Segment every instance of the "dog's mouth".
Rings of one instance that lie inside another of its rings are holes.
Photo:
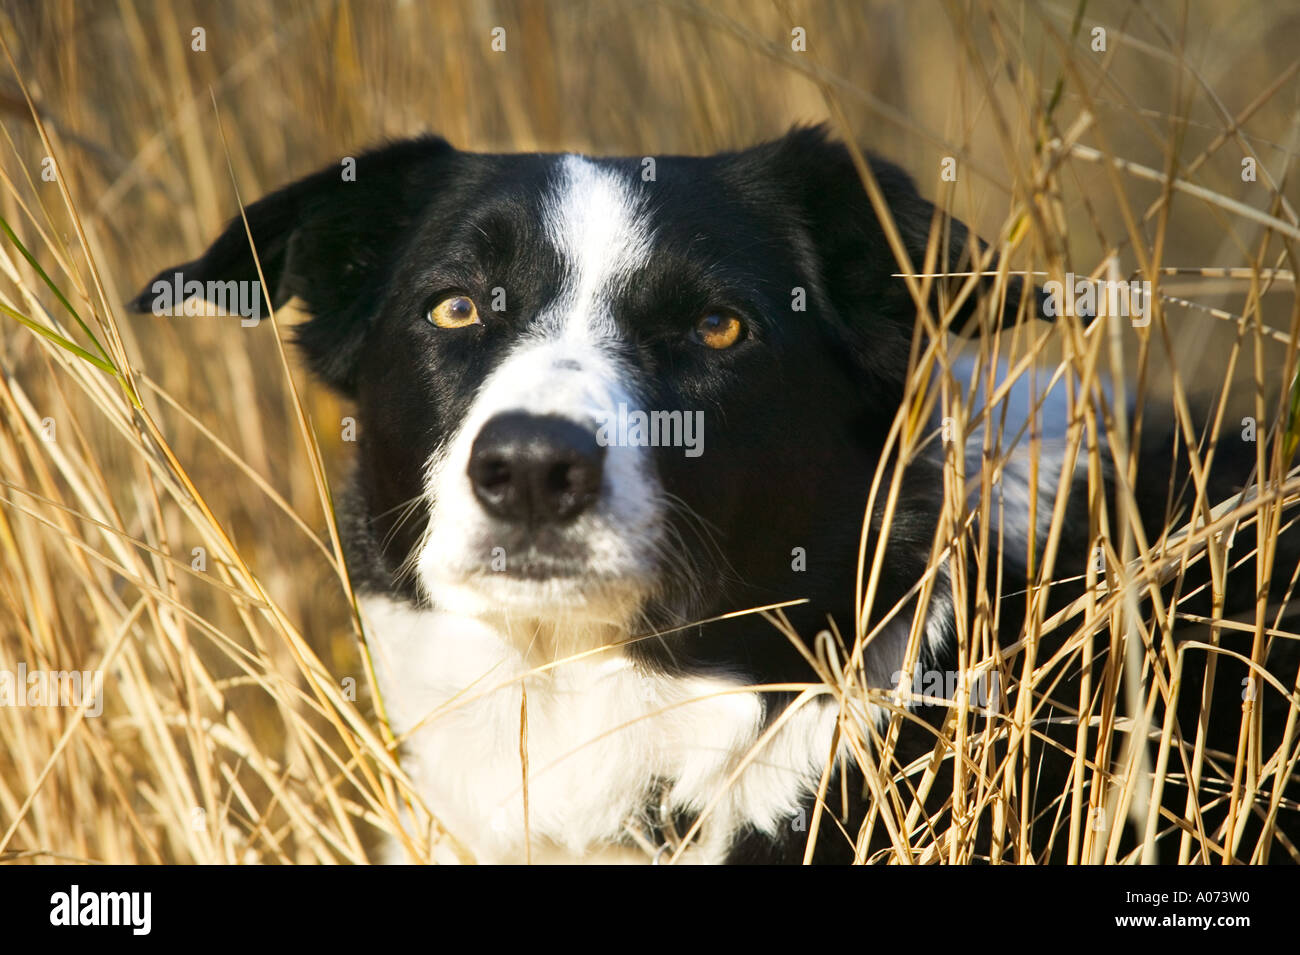
[[[534,554],[507,559],[501,570],[479,569],[463,574],[440,573],[430,589],[440,605],[478,616],[502,613],[518,617],[581,619],[611,623],[623,621],[639,609],[647,593],[647,577],[618,573],[601,573],[588,562]]]
[[[551,548],[530,547],[514,553],[501,549],[506,552],[491,555],[484,562],[485,569],[471,576],[478,578],[541,582],[581,581],[593,578],[590,557],[578,548]]]

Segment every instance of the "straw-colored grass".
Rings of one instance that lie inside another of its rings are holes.
[[[827,120],[840,136],[903,164],[921,188],[1006,253],[1001,269],[1151,280],[1159,295],[1150,326],[1027,323],[974,341],[943,336],[946,314],[921,313],[908,398],[894,420],[889,458],[906,461],[935,436],[919,425],[937,403],[965,435],[981,421],[965,380],[926,390],[929,371],[969,349],[1073,390],[1070,444],[1100,482],[1106,434],[1119,491],[1114,509],[1096,494],[1090,526],[1109,531],[1105,569],[1073,605],[1049,616],[1043,599],[1063,521],[1060,499],[1038,499],[1054,527],[1029,594],[1002,594],[989,533],[978,532],[968,559],[950,543],[969,531],[959,455],[945,468],[945,513],[919,593],[927,595],[941,566],[986,611],[958,624],[962,672],[999,672],[1009,705],[994,719],[956,705],[926,761],[904,768],[891,757],[905,711],[890,690],[865,687],[859,663],[887,608],[875,605],[880,539],[863,537],[860,620],[839,620],[830,638],[801,635],[822,681],[802,690],[842,702],[844,742],[866,767],[872,810],[853,840],[868,862],[968,862],[979,826],[993,828],[992,861],[1030,862],[1024,789],[1032,769],[1048,661],[1036,658],[1040,638],[1055,634],[1074,670],[1109,648],[1097,685],[1081,680],[1073,777],[1055,805],[1071,861],[1136,862],[1173,843],[1183,863],[1300,858],[1300,849],[1272,836],[1282,787],[1300,760],[1300,689],[1292,672],[1273,682],[1292,702],[1281,747],[1265,753],[1248,704],[1236,752],[1212,753],[1152,715],[1181,690],[1183,672],[1213,666],[1222,632],[1252,632],[1254,664],[1292,635],[1263,601],[1246,617],[1183,620],[1157,589],[1203,561],[1219,587],[1227,564],[1245,559],[1276,575],[1272,540],[1300,491],[1287,408],[1300,334],[1294,158],[1300,143],[1300,76],[1294,56],[1300,13],[1256,4],[938,2],[932,3],[567,2],[103,2],[0,3],[0,312],[0,669],[103,670],[103,710],[0,707],[0,860],[135,862],[362,862],[387,831],[419,859],[446,833],[424,812],[401,769],[374,693],[331,514],[351,448],[341,437],[348,408],[306,378],[284,340],[290,309],[249,330],[228,319],[128,316],[120,305],[161,265],[196,255],[243,201],[380,139],[434,130],[463,148],[652,154],[738,148],[799,122]],[[1127,463],[1153,400],[1169,406],[1194,455],[1195,501],[1158,540],[1144,539],[1132,513],[1132,482],[1189,477],[1132,473]],[[1207,421],[1191,408],[1209,408],[1216,435],[1245,415],[1258,421],[1256,488],[1243,498],[1209,499]],[[1022,601],[1028,621],[1019,641],[992,640],[1001,601]],[[1175,779],[1190,792],[1184,820],[1160,814],[1160,793]],[[1228,551],[1234,527],[1265,527],[1258,555]],[[889,510],[904,478],[899,468],[879,474],[872,495]],[[840,799],[823,783],[824,805],[808,828],[834,828]],[[895,713],[882,735],[861,719],[868,698]],[[1207,831],[1197,810],[1227,802],[1228,822]],[[1243,842],[1241,820],[1255,813],[1270,819],[1257,841]],[[1174,621],[1205,628],[1191,647],[1171,642]],[[928,262],[914,262],[904,280],[924,300]],[[1096,809],[1141,835],[1134,849],[1119,826],[1090,826]],[[944,813],[927,817],[921,797],[951,791]],[[491,27],[507,28],[507,52],[490,51]],[[807,30],[807,52],[791,51],[791,27]],[[868,857],[865,846],[883,830],[890,848]],[[957,182],[940,179],[943,158],[956,158]],[[206,51],[192,50],[193,28],[205,28]],[[914,661],[924,620],[916,620],[908,658]],[[1255,160],[1256,180],[1242,181],[1242,159]],[[1106,28],[1106,51],[1091,49],[1097,26]]]

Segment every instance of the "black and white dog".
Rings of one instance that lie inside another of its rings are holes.
[[[413,730],[404,757],[430,809],[479,861],[652,859],[705,813],[683,861],[796,861],[804,856],[807,817],[834,744],[839,707],[826,695],[784,712],[814,671],[794,643],[761,617],[728,613],[806,597],[787,616],[808,642],[832,620],[851,637],[862,521],[888,430],[903,397],[917,310],[848,150],[814,127],[747,150],[701,157],[607,158],[467,154],[434,137],[400,142],[357,158],[354,176],[329,167],[249,206],[246,219],[274,305],[298,296],[311,317],[296,333],[312,371],[358,405],[359,457],[343,515],[348,565],[357,584],[388,713],[398,734]],[[1042,411],[1038,518],[1031,529],[1028,448],[1006,448],[997,491],[1005,593],[1023,591],[1029,541],[1042,546],[1062,464],[1065,417],[1059,394]],[[910,464],[892,518],[875,607],[905,603],[929,561],[942,497],[941,446]],[[965,228],[941,222],[904,173],[886,162],[870,160],[911,262],[919,269],[934,228],[946,236],[940,269],[971,261]],[[156,281],[258,282],[244,222],[238,217],[201,258],[162,273]],[[928,601],[923,657],[932,666],[953,666],[958,608],[943,577]],[[896,685],[913,617],[909,611],[887,625],[867,647],[865,674],[876,687]],[[1056,572],[1081,575],[1090,545],[1086,503],[1071,501]],[[853,858],[838,825],[823,825],[816,859]],[[1147,515],[1157,535],[1168,510],[1166,456]],[[855,766],[841,752],[831,793],[862,790]],[[520,742],[522,695],[526,694],[527,817]],[[1240,710],[1240,673],[1223,665],[1224,683]],[[841,825],[852,835],[866,800],[855,799]],[[1032,820],[1046,841],[1060,817],[1051,811]],[[1002,632],[1018,632],[1017,608],[1004,601]],[[149,311],[157,293],[152,282],[132,305]],[[1026,397],[1014,391],[1005,400],[1028,416]],[[973,297],[958,322],[976,324]],[[880,527],[883,494],[867,524]],[[978,475],[979,433],[969,439]]]

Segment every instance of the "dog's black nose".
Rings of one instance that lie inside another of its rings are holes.
[[[564,418],[514,412],[497,415],[486,422],[474,441],[469,458],[468,473],[476,498],[490,514],[507,521],[535,525],[564,522],[577,516],[597,499],[601,484],[605,450],[592,431]]]

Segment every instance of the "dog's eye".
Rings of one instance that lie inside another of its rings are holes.
[[[709,313],[699,320],[694,329],[694,337],[701,343],[713,349],[721,350],[731,347],[742,337],[745,327],[739,318],[728,312]]]
[[[442,300],[429,309],[428,318],[431,323],[440,328],[458,328],[479,323],[479,318],[476,306],[470,298],[460,295],[453,295]]]

